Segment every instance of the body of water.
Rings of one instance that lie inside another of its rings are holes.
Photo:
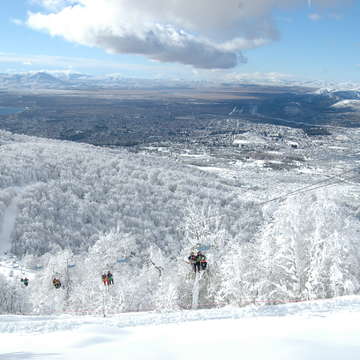
[[[1,107],[0,105],[0,115],[8,115],[18,113],[22,111],[24,110],[20,108],[10,107]]]

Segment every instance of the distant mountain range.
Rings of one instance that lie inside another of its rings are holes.
[[[191,82],[180,80],[147,79],[125,78],[118,74],[113,74],[102,76],[93,76],[79,73],[63,72],[50,72],[42,71],[40,72],[14,73],[0,73],[0,89],[18,90],[23,89],[29,90],[48,89],[122,89],[151,88],[149,89],[165,88],[181,88],[200,85],[205,86],[207,82]]]
[[[222,86],[253,85],[286,86],[299,86],[309,88],[314,88],[315,93],[336,97],[340,100],[345,99],[360,99],[360,84],[348,82],[308,81],[298,81],[286,79],[277,79],[275,82],[266,78],[262,79],[247,79],[242,80],[236,79],[232,80],[226,79],[226,83],[221,82],[201,80],[202,81],[192,81],[181,79],[151,79],[127,78],[119,74],[112,74],[101,76],[96,76],[68,71],[41,71],[37,72],[9,73],[0,73],[0,89],[12,90],[67,89],[145,89],[183,88],[206,87]]]

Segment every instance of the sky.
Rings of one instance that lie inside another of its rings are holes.
[[[301,80],[360,81],[360,39],[359,35],[360,1],[356,0],[225,0],[219,1],[209,0],[39,0],[5,0],[0,3],[0,72],[21,72],[47,70],[62,70],[98,75],[117,73],[125,77],[206,80],[218,79],[225,80],[255,80],[260,79],[279,80]]]

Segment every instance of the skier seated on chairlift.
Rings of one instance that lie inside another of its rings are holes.
[[[201,251],[198,251],[195,255],[195,253],[193,250],[191,254],[188,258],[189,262],[189,263],[193,265],[194,273],[202,271],[200,270],[205,270],[207,266],[207,262],[206,257]]]
[[[194,251],[193,250],[188,258],[189,263],[192,265],[195,273],[197,272],[197,268],[199,272],[200,270],[200,262],[198,265],[197,258],[197,257]]]
[[[109,270],[107,274],[105,272],[102,276],[102,280],[104,284],[105,285],[110,286],[108,285],[113,285],[114,283],[113,276],[111,272]]]
[[[109,285],[109,281],[107,275],[105,274],[104,273],[101,277],[104,284],[105,285]]]
[[[113,285],[114,283],[113,276],[111,272],[109,270],[107,274],[108,281],[108,285]]]
[[[61,283],[59,279],[55,278],[53,280],[53,284],[56,289],[59,289],[61,287]]]
[[[206,256],[200,251],[198,251],[197,255],[197,259],[200,264],[200,266],[202,270],[206,270],[207,264]]]
[[[29,279],[25,277],[26,278],[21,278],[21,284],[22,282],[24,286],[28,286],[29,282]]]

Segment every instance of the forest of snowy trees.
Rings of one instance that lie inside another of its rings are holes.
[[[224,178],[175,161],[145,154],[137,154],[85,145],[40,139],[0,132],[0,224],[4,230],[7,225],[5,220],[11,206],[16,217],[11,232],[0,230],[2,235],[11,237],[11,252],[19,258],[22,269],[30,278],[29,286],[21,285],[19,275],[8,278],[0,274],[0,313],[55,313],[108,314],[128,311],[188,309],[192,307],[195,275],[186,261],[191,249],[204,248],[209,264],[199,283],[198,306],[205,307],[232,305],[241,306],[253,302],[274,304],[282,302],[322,298],[358,293],[360,289],[360,247],[358,243],[360,210],[360,200],[351,185],[345,183],[273,202],[263,204],[258,200],[264,198],[264,190],[255,186],[253,178]],[[104,287],[100,275],[110,270],[114,276],[114,285]],[[61,279],[62,287],[57,289],[51,284],[54,277]]]

